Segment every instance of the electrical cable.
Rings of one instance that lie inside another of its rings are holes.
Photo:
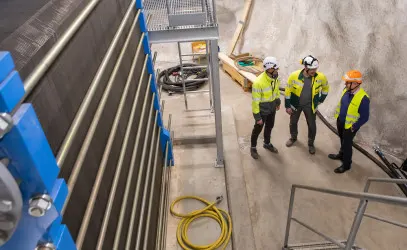
[[[263,72],[262,68],[261,70],[254,67],[241,66],[240,62],[241,63],[244,63],[249,61],[254,63],[253,66],[257,64],[255,63],[262,63],[263,60],[261,58],[252,56],[244,56],[246,57],[241,57],[234,59],[234,63],[237,68],[243,71],[249,72],[254,74],[257,75],[258,75]]]
[[[384,171],[389,177],[393,178],[398,179],[402,178],[395,170],[390,167],[388,167],[381,162],[357,143],[353,142],[353,147],[355,148],[364,155],[372,161]],[[337,135],[338,135],[337,129],[331,124],[329,122],[318,110],[316,113],[317,115],[324,124],[333,132]],[[403,193],[407,196],[407,186],[402,184],[398,184],[398,185]],[[280,91],[285,91],[285,88],[281,87],[280,86]]]
[[[170,210],[171,214],[182,219],[178,225],[177,232],[177,240],[182,249],[187,250],[211,250],[216,249],[222,247],[223,250],[226,249],[231,237],[232,231],[232,221],[230,215],[225,211],[216,207],[215,205],[220,203],[223,199],[223,196],[217,197],[216,202],[210,202],[202,198],[195,196],[181,196],[174,200],[171,205]],[[219,237],[216,241],[211,244],[205,245],[196,245],[190,242],[187,234],[190,224],[197,219],[202,217],[206,217],[211,218],[217,221],[221,228],[221,233]],[[174,211],[174,206],[179,202],[187,199],[200,201],[202,203],[206,205],[206,207],[202,209],[193,211],[187,214],[180,214]]]
[[[194,80],[193,75],[197,80],[195,81],[191,81],[185,82],[186,91],[193,91],[199,89],[207,80],[198,80],[199,79],[206,78],[208,77],[208,73],[206,69],[199,68],[195,68],[191,69],[189,68],[185,69],[185,67],[195,67],[200,65],[192,63],[185,63],[183,65],[183,76],[181,75],[181,65],[176,65],[178,66],[168,68],[160,72],[158,76],[158,81],[160,88],[162,85],[162,89],[168,92],[183,93],[182,78],[190,80]],[[171,76],[175,77],[175,81],[171,79]]]

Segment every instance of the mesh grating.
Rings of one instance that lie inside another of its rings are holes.
[[[212,27],[216,26],[215,15],[212,0],[145,0],[144,5],[145,10],[148,15],[152,15],[150,21],[148,25],[148,31],[159,31],[173,29],[188,29],[199,28]],[[195,25],[172,27],[169,26],[168,16],[171,15],[189,14],[196,13],[200,13],[204,11],[206,18],[206,24],[197,26]]]

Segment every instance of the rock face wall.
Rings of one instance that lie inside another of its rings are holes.
[[[361,70],[364,75],[364,81],[363,86],[371,98],[371,116],[369,122],[363,127],[358,135],[357,140],[368,146],[379,145],[387,152],[400,158],[407,158],[407,84],[405,80],[407,76],[406,70],[407,46],[407,2],[402,0],[370,0],[348,1],[324,0],[325,1],[299,0],[276,1],[272,0],[254,0],[251,17],[243,37],[235,52],[249,52],[256,56],[263,57],[269,55],[276,56],[281,63],[280,75],[284,84],[290,72],[300,68],[299,60],[310,53],[320,60],[320,71],[327,75],[331,88],[329,95],[325,103],[320,106],[320,111],[334,123],[333,113],[344,85],[340,77],[351,68]],[[226,49],[242,13],[244,0],[217,0],[218,17],[221,35],[221,51]]]

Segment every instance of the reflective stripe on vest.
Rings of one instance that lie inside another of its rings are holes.
[[[359,110],[360,105],[362,100],[364,96],[368,96],[366,92],[365,92],[363,88],[360,88],[356,94],[354,96],[351,101],[348,108],[345,120],[345,129],[350,129],[354,123],[356,123],[360,117]],[[340,113],[341,105],[341,101],[344,95],[347,91],[346,87],[343,91],[341,98],[337,106],[335,113],[335,118],[338,119]]]

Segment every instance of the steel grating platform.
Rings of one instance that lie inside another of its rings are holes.
[[[202,40],[215,40],[219,38],[218,27],[216,16],[216,11],[214,3],[212,0],[146,0],[143,2],[146,14],[151,16],[151,19],[148,25],[148,29],[151,43],[184,42]],[[203,21],[198,24],[194,24],[196,17],[201,17]],[[172,25],[171,18],[177,19],[176,23],[180,25]]]

